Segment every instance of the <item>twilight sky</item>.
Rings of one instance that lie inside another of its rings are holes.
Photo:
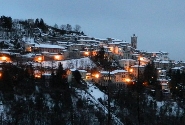
[[[130,42],[130,37],[135,33],[138,38],[138,49],[142,50],[151,51],[164,51],[169,53],[169,58],[177,61],[181,60],[185,61],[185,1],[183,0],[0,0],[0,15],[10,16],[14,19],[26,19],[30,18],[34,19],[39,18],[43,18],[46,23],[53,26],[55,23],[59,26],[63,24],[70,24],[73,26],[79,24],[86,35],[99,38],[106,38],[110,37],[120,39],[125,41]]]

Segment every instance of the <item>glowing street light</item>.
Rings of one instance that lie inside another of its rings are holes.
[[[38,61],[41,62],[42,61],[42,57],[38,57]]]
[[[33,75],[36,76],[34,77],[40,79],[41,78],[41,74],[37,74]]]
[[[0,61],[9,62],[11,62],[10,58],[6,56],[2,56],[1,58],[0,56]]]
[[[37,62],[41,62],[45,60],[44,59],[43,56],[37,56],[33,59]]]
[[[4,56],[0,58],[2,58],[2,60],[6,61],[8,59],[6,58],[8,57]]]
[[[95,77],[98,78],[99,78],[99,74],[95,74]]]
[[[130,78],[126,78],[125,80],[126,82],[130,82],[132,80]]]
[[[144,60],[143,57],[139,57],[139,60],[142,61]]]
[[[133,72],[133,69],[130,69],[129,72]]]
[[[87,57],[89,54],[89,52],[86,51],[85,54]]]
[[[54,58],[56,60],[60,60],[60,56],[59,55],[55,55]]]

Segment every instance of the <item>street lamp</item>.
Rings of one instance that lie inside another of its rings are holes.
[[[37,56],[33,59],[37,62],[41,62],[44,61],[44,56]]]
[[[4,55],[2,58],[3,61],[6,61],[7,59],[6,55],[5,57]]]
[[[55,55],[54,58],[55,60],[59,60],[60,58],[60,56],[59,55]]]
[[[58,61],[63,59],[63,55],[61,54],[57,54],[56,56],[55,54],[53,60]]]
[[[99,78],[99,74],[95,74],[95,77],[98,78]]]
[[[42,57],[38,57],[38,62],[41,62],[42,61]]]
[[[129,78],[127,78],[124,80],[128,83],[132,80]]]
[[[132,73],[133,71],[133,69],[130,69],[129,72]]]
[[[89,56],[89,52],[87,50],[85,53],[85,56]]]

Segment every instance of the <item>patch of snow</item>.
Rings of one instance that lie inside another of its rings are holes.
[[[39,90],[38,86],[35,86],[36,93],[37,91],[39,94]]]
[[[96,86],[91,83],[87,82],[87,85],[89,89],[88,90],[89,93],[97,100],[99,98],[101,98],[103,101],[105,97],[105,93],[101,92]]]

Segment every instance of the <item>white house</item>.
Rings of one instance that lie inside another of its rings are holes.
[[[119,59],[119,64],[122,68],[123,66],[125,70],[129,71],[129,68],[134,65],[136,61],[132,59],[121,59],[120,61]]]
[[[34,44],[36,45],[32,46],[35,52],[36,51],[41,53],[42,52],[56,53],[61,53],[63,49],[64,51],[65,48],[64,47],[57,45],[43,44]]]

